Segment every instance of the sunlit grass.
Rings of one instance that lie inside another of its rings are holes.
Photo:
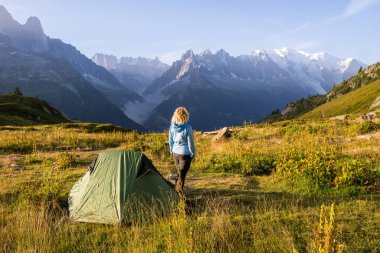
[[[101,150],[125,148],[144,152],[163,174],[172,173],[174,167],[165,144],[167,134],[141,134],[110,129],[94,133],[82,128],[63,128],[59,126],[14,127],[0,130],[0,251],[11,252],[184,252],[257,252],[318,252],[318,248],[327,241],[328,253],[338,249],[344,252],[375,252],[379,248],[380,204],[378,173],[380,152],[378,138],[366,140],[356,138],[360,126],[353,122],[281,122],[271,125],[259,125],[247,126],[233,133],[232,139],[212,142],[210,136],[196,132],[197,157],[191,168],[185,187],[189,204],[187,216],[179,209],[166,216],[152,217],[148,220],[118,226],[78,223],[70,221],[67,217],[67,195],[74,183],[83,175],[88,165]],[[331,172],[332,180],[322,187],[312,190],[315,185],[310,183],[310,178],[321,177]],[[334,202],[334,214],[332,229],[325,233],[318,231],[321,217],[327,219],[326,228],[330,225],[330,208]],[[304,168],[314,173],[312,177],[300,177]],[[335,177],[346,180],[336,184]],[[325,206],[326,212],[321,214],[321,205]],[[367,166],[374,170],[368,175]],[[356,179],[366,179],[370,184]],[[303,160],[297,160],[298,153]],[[286,163],[293,160],[292,166]],[[280,168],[288,173],[281,173]],[[332,162],[328,167],[326,161]]]

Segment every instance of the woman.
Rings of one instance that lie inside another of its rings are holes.
[[[170,127],[169,132],[169,138],[170,152],[174,160],[178,173],[178,178],[176,181],[176,189],[179,194],[183,196],[183,189],[186,175],[190,167],[192,161],[195,157],[195,150],[193,132],[191,126],[187,123],[189,119],[189,114],[187,110],[183,107],[178,107],[175,111],[172,118]]]

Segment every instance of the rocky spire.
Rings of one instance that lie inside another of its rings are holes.
[[[194,57],[194,52],[190,49],[188,50],[182,55],[181,59],[184,60],[189,59]]]
[[[44,33],[40,20],[36,17],[29,17],[27,21],[23,26],[24,29],[29,32],[40,35],[44,35]]]

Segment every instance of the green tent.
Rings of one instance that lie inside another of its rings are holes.
[[[171,184],[166,181],[145,155],[139,152],[123,150],[101,152],[96,160],[89,166],[89,171],[74,185],[69,194],[69,207],[70,217],[76,221],[110,224],[114,224],[142,219],[147,216],[158,215],[170,211],[178,204],[179,198]]]

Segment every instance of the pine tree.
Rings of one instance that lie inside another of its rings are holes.
[[[364,70],[363,69],[361,65],[358,71],[358,73],[360,73]]]
[[[280,114],[280,110],[277,108],[276,110],[272,111],[271,115],[272,114],[273,115]]]
[[[16,87],[14,91],[14,94],[19,96],[23,96],[23,94],[20,89],[19,87]]]

